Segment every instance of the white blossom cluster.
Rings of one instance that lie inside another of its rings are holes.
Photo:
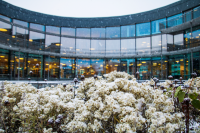
[[[66,116],[63,120],[61,127],[62,130],[68,132],[87,132],[91,131],[98,132],[108,130],[108,127],[112,127],[118,133],[126,132],[131,133],[135,132],[138,130],[142,130],[146,127],[147,132],[154,132],[161,133],[166,132],[171,133],[184,127],[185,123],[182,119],[185,115],[182,113],[175,113],[174,110],[173,100],[163,93],[163,91],[158,89],[154,89],[150,86],[150,82],[138,83],[134,77],[124,72],[118,72],[114,71],[109,74],[104,75],[105,79],[98,77],[101,80],[96,80],[93,78],[87,78],[79,84],[79,87],[76,91],[76,96],[74,99],[73,86],[68,84],[65,88],[63,85],[48,87],[41,89],[37,89],[31,85],[23,83],[19,84],[12,84],[5,81],[5,95],[3,98],[2,102],[8,101],[14,104],[13,111],[14,114],[21,119],[29,119],[33,114],[37,114],[38,119],[48,120],[50,118],[55,120],[58,114],[62,114]],[[47,129],[45,126],[43,132],[49,133],[52,132],[52,128]],[[168,87],[170,81],[166,81],[163,85]]]

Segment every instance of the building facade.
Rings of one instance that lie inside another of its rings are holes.
[[[136,14],[114,17],[90,18],[74,18],[53,16],[27,10],[10,4],[0,0],[0,79],[5,80],[25,80],[29,77],[41,80],[61,80],[72,79],[83,74],[86,78],[95,74],[100,75],[114,71],[124,71],[130,74],[134,74],[139,71],[140,79],[145,80],[154,77],[161,79],[166,79],[168,75],[172,75],[176,78],[183,77],[183,79],[189,79],[192,72],[196,72],[200,77],[200,0],[182,0],[172,4],[153,10]],[[35,67],[38,62],[39,67]],[[29,74],[31,70],[33,73]]]

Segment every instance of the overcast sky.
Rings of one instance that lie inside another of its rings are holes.
[[[53,15],[69,17],[101,17],[118,16],[132,14],[147,11],[161,7],[175,2],[180,0],[3,0],[14,5],[27,9],[34,11]]]

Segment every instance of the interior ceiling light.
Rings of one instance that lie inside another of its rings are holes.
[[[0,28],[0,31],[5,32],[7,32],[7,29]]]

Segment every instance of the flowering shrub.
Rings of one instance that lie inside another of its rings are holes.
[[[7,132],[16,132],[20,131],[25,132],[43,132],[47,133],[54,132],[117,132],[119,133],[124,132],[130,133],[143,131],[144,132],[155,132],[159,133],[168,132],[184,131],[185,126],[184,113],[180,112],[180,110],[175,110],[174,101],[173,97],[169,95],[169,92],[164,92],[161,88],[155,89],[149,85],[153,84],[153,80],[141,83],[138,83],[134,77],[124,72],[115,72],[117,71],[104,75],[105,79],[100,76],[96,79],[92,78],[87,78],[82,82],[79,85],[74,99],[74,87],[71,85],[63,86],[65,85],[60,85],[37,89],[30,84],[21,83],[19,84],[13,84],[8,82],[4,82],[4,91],[1,92],[2,97],[1,102],[1,118],[0,133],[2,129]],[[169,80],[161,84],[167,89],[171,83]]]

